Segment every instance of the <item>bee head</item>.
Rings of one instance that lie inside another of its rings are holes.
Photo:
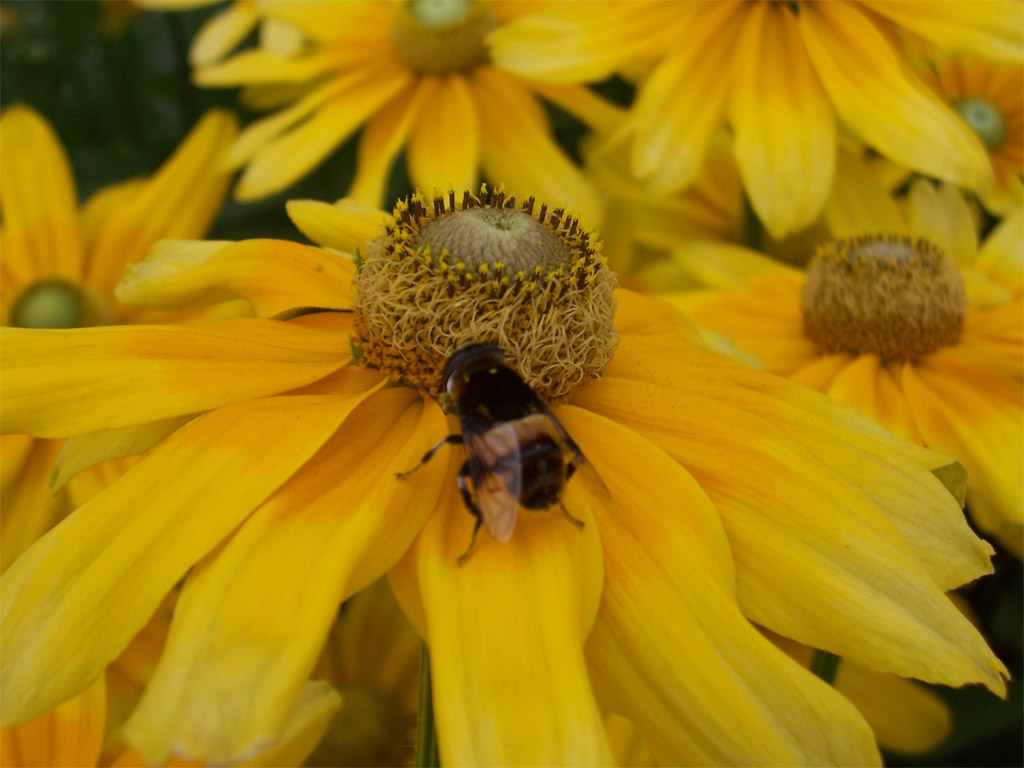
[[[443,379],[446,384],[446,390],[451,392],[452,379],[464,376],[480,368],[497,365],[506,366],[506,357],[501,349],[492,343],[474,343],[460,348],[448,359],[443,372]]]

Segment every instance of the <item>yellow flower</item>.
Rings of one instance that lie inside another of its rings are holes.
[[[978,190],[985,206],[994,213],[1005,214],[1022,205],[1022,175],[1024,171],[1024,69],[1021,65],[993,63],[977,57],[935,55],[935,72],[929,78],[943,99],[953,106],[981,140],[987,151],[994,173],[994,188]]]
[[[133,180],[100,190],[80,211],[71,170],[59,140],[43,118],[27,106],[13,106],[0,117],[0,148],[5,158],[0,176],[0,214],[3,218],[0,299],[0,324],[28,327],[71,327],[144,322],[154,315],[118,303],[112,293],[127,264],[142,259],[148,247],[162,237],[201,237],[218,211],[228,183],[228,175],[214,169],[218,158],[235,136],[235,119],[223,112],[209,112],[170,159],[151,178]],[[79,479],[55,495],[50,487],[51,474],[62,444],[58,441],[40,440],[24,435],[4,435],[0,452],[2,492],[2,527],[0,539],[0,568],[4,568],[69,510],[88,499],[119,470],[111,464]],[[65,476],[55,479],[58,489],[68,481]]]
[[[249,101],[280,110],[246,127],[228,154],[231,167],[246,166],[234,194],[241,200],[254,200],[284,189],[311,171],[360,126],[358,169],[349,195],[367,204],[379,206],[395,156],[405,147],[412,182],[424,189],[473,186],[479,170],[514,187],[537,190],[554,203],[571,207],[592,219],[598,207],[597,198],[572,160],[557,146],[535,93],[604,128],[616,121],[617,111],[583,87],[536,84],[491,65],[485,40],[489,32],[533,6],[514,2],[414,0],[405,4],[378,0],[302,3],[284,1],[259,4],[259,14],[295,25],[309,41],[290,55],[263,49],[247,50],[222,63],[198,68],[194,80],[203,87],[249,86]]]
[[[923,36],[945,49],[965,50],[999,60],[1020,61],[1024,55],[1024,32],[1019,5],[1012,2],[894,2],[682,3],[669,1],[564,5],[547,16],[525,17],[492,34],[492,56],[498,66],[553,83],[569,83],[602,78],[634,59],[651,60],[653,70],[640,86],[631,121],[633,173],[671,191],[691,183],[700,169],[710,137],[726,121],[731,127],[744,186],[755,211],[776,239],[811,223],[821,211],[832,184],[839,122],[880,152],[928,175],[980,189],[990,183],[991,173],[983,147],[971,131],[911,71],[897,36],[904,32]]]
[[[123,436],[153,420],[199,414],[22,556],[0,579],[2,716],[13,725],[34,717],[80,691],[116,656],[176,582],[185,579],[161,662],[123,733],[151,764],[173,755],[219,763],[242,760],[279,733],[320,653],[340,603],[386,574],[402,609],[429,646],[439,748],[444,764],[607,765],[612,757],[601,705],[632,720],[660,763],[878,764],[872,732],[850,702],[768,642],[755,624],[877,670],[953,685],[980,682],[1002,695],[1006,670],[943,592],[990,571],[990,547],[970,533],[958,504],[930,470],[949,465],[945,457],[895,439],[850,407],[717,354],[683,316],[664,303],[613,287],[597,238],[562,210],[492,194],[400,202],[382,228],[352,205],[294,204],[289,209],[305,228],[335,229],[331,243],[357,242],[360,268],[329,250],[278,241],[162,246],[122,284],[119,295],[138,303],[190,305],[231,294],[248,297],[261,316],[202,328],[0,329],[4,425],[52,437],[108,428]],[[503,346],[520,375],[546,397],[607,488],[607,495],[582,478],[568,481],[561,496],[582,530],[557,515],[522,515],[509,542],[481,535],[471,558],[459,565],[474,525],[456,488],[457,447],[399,480],[439,439],[459,428],[433,399],[446,358],[475,335]]]
[[[865,165],[849,160],[825,215],[837,244],[824,246],[806,274],[735,246],[695,243],[676,251],[677,261],[703,277],[708,290],[674,296],[696,322],[722,333],[763,361],[766,369],[812,387],[859,408],[900,437],[949,454],[963,463],[969,475],[968,505],[978,525],[1020,556],[1022,545],[1022,466],[1024,462],[1022,363],[1024,356],[1024,284],[1021,210],[1011,213],[979,246],[971,213],[958,190],[920,180],[913,183],[905,208],[885,190],[880,177]],[[912,258],[906,273],[889,262],[904,258]],[[842,266],[857,259],[866,264],[862,271]]]

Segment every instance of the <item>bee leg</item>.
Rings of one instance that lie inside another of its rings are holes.
[[[586,524],[581,520],[573,516],[566,508],[563,503],[559,502],[559,506],[562,511],[568,520],[573,524],[579,529],[582,530]]]
[[[475,517],[475,523],[469,546],[464,553],[457,558],[457,565],[462,566],[469,557],[474,548],[477,537],[482,524],[482,515],[473,498],[468,487],[466,480],[469,475],[469,465],[467,461],[461,468],[458,475],[458,485],[464,502],[469,512]]]
[[[409,470],[402,472],[396,473],[396,477],[400,479],[406,478],[429,461],[440,448],[449,443],[457,443],[462,441],[462,434],[458,435],[451,435],[447,436],[426,452],[420,462],[415,466]]]

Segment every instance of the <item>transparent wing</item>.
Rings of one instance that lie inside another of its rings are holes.
[[[543,405],[545,414],[554,426],[564,445],[564,450],[570,457],[568,463],[570,471],[566,479],[570,479],[573,474],[579,474],[581,479],[593,493],[602,498],[608,499],[612,498],[610,492],[598,473],[586,459],[582,451],[555,416],[547,407]]]
[[[493,426],[482,432],[463,434],[468,457],[470,473],[483,523],[492,537],[501,542],[508,541],[514,532],[522,486],[522,470],[518,436],[512,422]]]

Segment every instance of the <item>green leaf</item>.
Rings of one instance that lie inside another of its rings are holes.
[[[957,462],[956,462],[937,468],[931,470],[932,474],[936,476],[956,499],[960,506],[964,506],[968,479],[967,472],[961,463]]]
[[[434,721],[432,699],[432,690],[428,647],[424,643],[422,647],[420,673],[419,709],[417,724],[415,748],[415,760],[414,765],[418,768],[438,768],[440,764]]]

